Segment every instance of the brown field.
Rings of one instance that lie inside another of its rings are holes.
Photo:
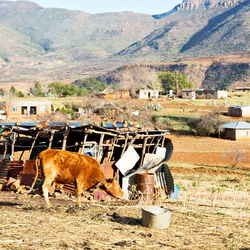
[[[192,164],[200,167],[203,166],[217,167],[221,167],[225,169],[230,168],[235,162],[237,156],[239,156],[239,162],[237,165],[237,170],[245,169],[250,170],[250,141],[235,141],[227,140],[216,138],[205,137],[183,136],[168,136],[172,139],[174,146],[174,152],[172,157],[170,161],[170,167],[172,162],[176,164],[181,163]]]

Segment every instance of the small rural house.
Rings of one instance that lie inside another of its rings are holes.
[[[232,107],[228,107],[228,116],[235,117],[250,117],[250,106],[230,106]]]
[[[49,101],[27,101],[15,100],[11,100],[6,106],[6,113],[9,115],[35,115],[46,114],[51,112],[51,102]]]
[[[183,99],[188,99],[195,100],[196,99],[196,95],[195,90],[188,89],[186,90],[182,90],[182,91],[181,95]]]
[[[137,90],[136,93],[137,97],[140,99],[156,98],[160,97],[159,96],[159,90],[153,89],[139,89],[141,90]]]
[[[227,98],[228,96],[228,92],[225,90],[197,90],[196,93],[196,99],[214,99]]]
[[[231,122],[221,125],[220,130],[220,137],[225,139],[236,140],[250,140],[250,123],[246,122]]]
[[[191,100],[200,99],[214,99],[227,98],[228,96],[228,92],[224,90],[196,90],[196,91],[189,89],[185,89],[187,90],[182,90],[182,91],[181,95],[183,99],[193,99]]]
[[[98,93],[97,96],[103,99],[113,99],[111,100],[120,99],[130,99],[131,97],[130,92],[128,91],[114,91],[110,86],[108,87],[104,90],[103,91]]]

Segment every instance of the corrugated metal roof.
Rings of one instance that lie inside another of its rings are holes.
[[[19,123],[11,122],[2,122],[1,124],[0,122],[0,126],[21,126],[30,127],[34,127],[40,123],[38,122],[23,122]],[[125,124],[121,123],[117,122],[118,123],[105,122],[103,123],[99,122],[98,125],[99,127],[110,128],[123,128]],[[67,123],[70,127],[80,127],[86,125],[90,125],[94,123],[89,122],[81,123],[83,122],[73,122],[71,123]],[[66,126],[66,124],[65,122],[48,122],[49,127],[50,126],[57,127],[61,127]],[[127,125],[126,127],[132,127],[131,125]]]
[[[222,125],[221,124],[221,128],[225,128],[236,129],[250,129],[250,123],[246,122],[228,122],[230,123],[226,123]]]

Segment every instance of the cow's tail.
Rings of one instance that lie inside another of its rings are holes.
[[[31,188],[30,186],[30,190],[27,192],[30,193],[33,189],[35,184],[38,177],[39,172],[38,163],[39,159],[40,161],[39,154],[36,158],[35,163],[36,170],[34,171],[36,171],[34,179]]]

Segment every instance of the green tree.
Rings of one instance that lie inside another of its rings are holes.
[[[88,92],[86,88],[82,87],[78,87],[77,94],[77,96],[84,96],[88,94]]]
[[[77,94],[77,88],[78,90],[77,86],[73,85],[65,85],[64,84],[63,89],[62,95],[65,96],[72,96]]]
[[[13,95],[15,95],[17,90],[16,90],[14,86],[11,86],[10,91]]]
[[[34,96],[45,96],[45,94],[42,88],[42,86],[40,82],[36,82],[33,88],[30,88],[30,93]]]
[[[17,91],[16,94],[17,97],[19,97],[23,98],[25,96],[23,92],[21,91]]]
[[[22,91],[18,91],[17,88],[16,90],[14,86],[11,86],[10,92],[14,95],[18,97],[24,97],[25,96],[23,92]]]
[[[181,72],[176,73],[168,72],[160,72],[158,76],[160,82],[161,82],[163,90],[167,92],[167,91],[172,90],[176,90],[176,84],[178,84],[178,88],[180,89],[189,88],[193,88],[193,84],[187,80],[186,76],[180,73]]]
[[[5,93],[4,89],[0,88],[0,96],[4,96],[5,94]]]
[[[89,93],[93,93],[102,91],[107,87],[106,84],[98,80],[94,77],[93,77],[85,79],[76,81],[72,84],[79,86],[77,87],[84,87]]]
[[[63,96],[64,89],[64,85],[56,82],[49,84],[48,89],[49,89],[49,93],[50,92],[54,95],[61,96],[59,97]]]

